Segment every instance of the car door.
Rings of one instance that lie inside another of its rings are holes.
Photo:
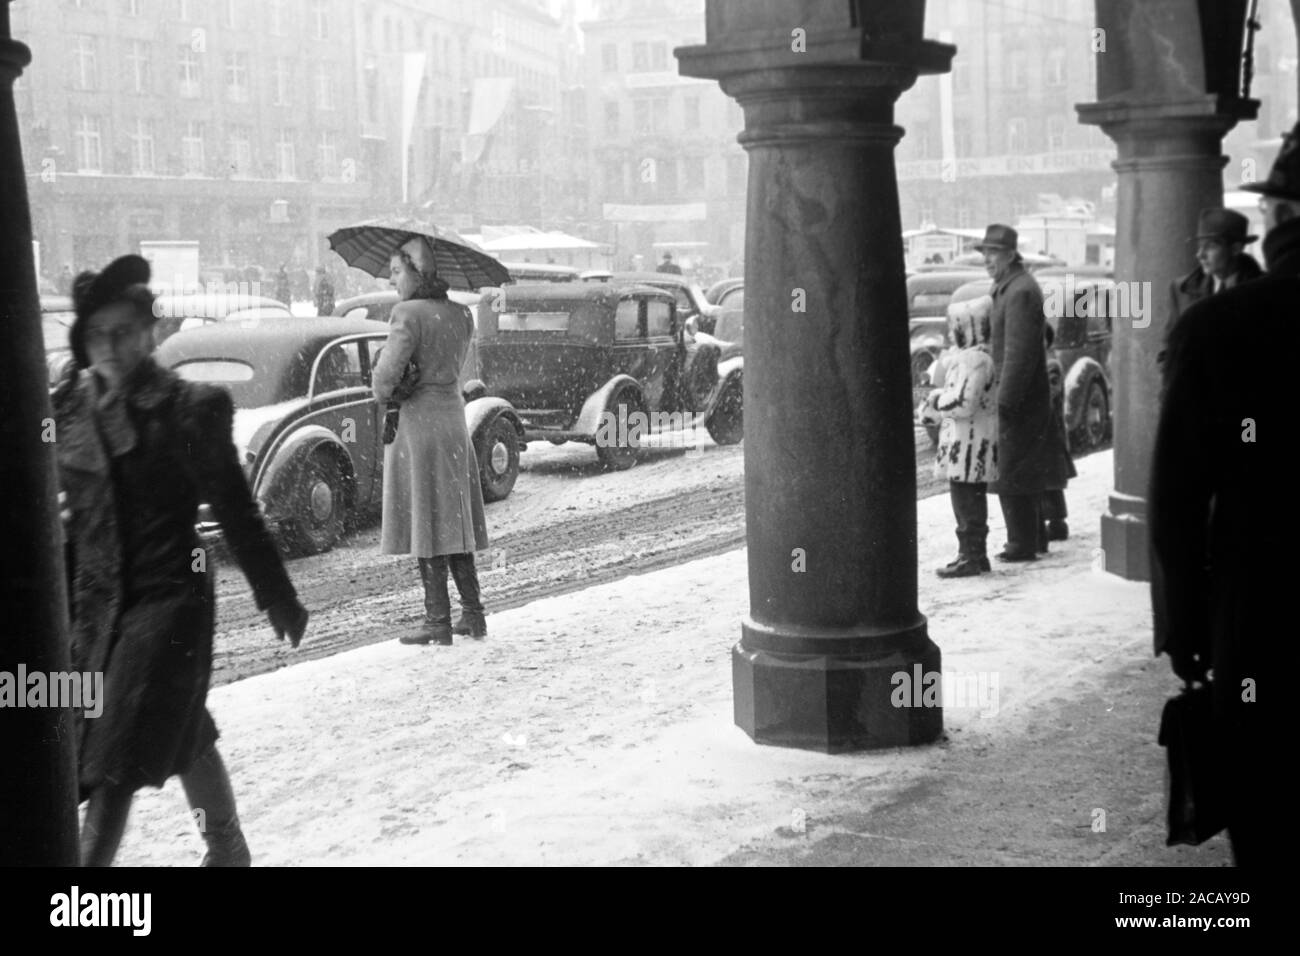
[[[615,319],[615,344],[613,349],[615,370],[632,376],[640,383],[647,411],[652,413],[666,407],[666,388],[675,373],[680,375],[677,316],[673,303],[663,296],[632,293],[620,300]]]
[[[351,337],[332,342],[320,351],[312,368],[309,411],[302,417],[305,423],[321,425],[337,435],[351,457],[354,470],[358,505],[369,503],[375,494],[375,483],[380,471],[379,412],[370,388],[370,354],[368,337]]]

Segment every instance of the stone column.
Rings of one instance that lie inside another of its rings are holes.
[[[1121,0],[1097,0],[1097,23],[1107,42],[1097,57],[1098,102],[1077,106],[1081,122],[1099,126],[1117,145],[1118,198],[1114,277],[1127,295],[1128,309],[1113,319],[1112,354],[1115,485],[1100,526],[1106,570],[1130,580],[1150,580],[1146,501],[1159,407],[1161,375],[1157,360],[1171,315],[1170,282],[1196,267],[1194,237],[1200,208],[1223,204],[1222,137],[1240,120],[1254,117],[1258,103],[1238,97],[1239,69],[1245,10],[1239,0],[1231,0],[1212,10],[1213,21],[1204,20],[1198,0],[1151,0],[1139,5]]]
[[[69,671],[67,599],[57,503],[52,420],[31,242],[31,224],[12,83],[32,58],[27,46],[10,39],[8,0],[0,0],[0,224],[0,325],[5,331],[5,346],[0,351],[0,487],[3,491],[0,520],[0,678],[27,701],[27,686],[16,687],[21,668],[26,674]],[[17,706],[13,699],[0,709],[0,866],[65,866],[77,864],[77,791],[72,712],[53,706],[44,706]]]
[[[749,153],[746,256],[745,459],[750,612],[732,656],[736,722],[757,742],[833,752],[929,742],[942,732],[941,708],[920,706],[922,674],[936,681],[941,658],[917,606],[916,491],[904,266],[893,151],[903,132],[893,121],[893,104],[921,73],[947,69],[954,48],[920,40],[924,2],[815,5],[801,21],[787,4],[709,0],[706,45],[677,50],[682,74],[713,78],[745,108],[745,127],[739,140]]]

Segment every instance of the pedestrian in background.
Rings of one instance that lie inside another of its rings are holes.
[[[391,280],[401,298],[391,311],[389,336],[373,374],[374,395],[380,404],[390,403],[412,359],[418,371],[410,395],[403,400],[395,438],[385,449],[381,551],[386,554],[416,555],[425,592],[425,628],[418,634],[399,638],[405,644],[452,644],[452,634],[485,637],[486,627],[473,553],[487,547],[488,543],[478,465],[466,423],[460,374],[475,330],[469,310],[447,298],[447,283],[438,277],[432,250],[425,239],[415,238],[390,259]],[[461,598],[462,614],[452,626],[447,578],[449,568]]]
[[[335,307],[335,291],[334,286],[324,266],[318,266],[316,270],[317,280],[314,292],[315,307],[317,315],[326,316],[332,314]]]
[[[1064,477],[1056,447],[1045,355],[1043,296],[1037,283],[1025,269],[1018,248],[1018,233],[1008,225],[994,224],[987,227],[984,239],[974,247],[984,254],[986,269],[993,280],[991,327],[991,354],[998,377],[998,476],[995,487],[1006,524],[1008,541],[998,560],[1013,562],[1034,561],[1038,555],[1042,493],[1053,484],[1063,488]]]
[[[75,370],[56,391],[53,402],[59,438],[56,451],[75,555],[71,647],[74,671],[104,674],[102,712],[96,717],[77,716],[79,793],[89,804],[82,833],[82,861],[87,866],[109,866],[120,844],[135,791],[178,774],[208,847],[203,866],[248,866],[251,858],[241,829],[229,777],[215,745],[219,733],[205,705],[211,670],[215,608],[212,582],[195,528],[200,501],[212,506],[226,542],[252,586],[257,607],[266,612],[276,635],[297,647],[308,621],[245,480],[232,436],[234,409],[229,393],[213,385],[186,382],[152,360],[153,295],[147,286],[151,268],[143,258],[128,254],[98,273],[82,273],[73,284],[75,319],[69,337]]]
[[[1148,502],[1155,653],[1169,653],[1175,674],[1191,684],[1212,678],[1211,746],[1226,793],[1226,824],[1236,864],[1279,872],[1295,860],[1298,838],[1286,815],[1290,757],[1289,680],[1297,671],[1297,644],[1292,627],[1294,568],[1288,559],[1300,537],[1299,512],[1286,504],[1287,476],[1294,472],[1294,383],[1287,374],[1261,374],[1260,349],[1294,342],[1300,290],[1300,127],[1299,123],[1286,138],[1267,180],[1242,187],[1262,194],[1267,274],[1191,306],[1173,331],[1167,357],[1167,390],[1157,429]]]
[[[1057,437],[1057,452],[1061,457],[1061,467],[1049,482],[1040,503],[1042,521],[1037,551],[1044,553],[1048,551],[1048,542],[1068,540],[1068,509],[1064,491],[1068,480],[1078,475],[1070,453],[1069,438],[1064,419],[1064,370],[1053,349],[1055,331],[1050,322],[1044,322],[1045,346],[1054,430]]]
[[[677,274],[682,274],[682,269],[674,262],[671,252],[665,252],[662,261],[657,268],[656,271],[660,273]]]
[[[955,348],[945,363],[943,387],[932,391],[920,410],[922,424],[940,424],[936,474],[948,478],[959,546],[957,557],[936,572],[941,578],[972,577],[991,570],[986,549],[988,530],[987,487],[998,475],[996,379],[990,348],[992,298],[987,296],[948,306],[949,331]]]
[[[1170,283],[1170,309],[1164,335],[1164,346],[1157,356],[1157,361],[1163,370],[1166,360],[1169,340],[1183,313],[1194,304],[1220,292],[1261,276],[1263,271],[1258,262],[1243,250],[1246,245],[1259,237],[1249,234],[1249,221],[1243,214],[1220,207],[1206,207],[1199,212],[1196,235],[1187,241],[1196,243],[1197,268]]]
[[[290,279],[286,265],[282,264],[278,271],[275,286],[275,298],[279,301],[287,306],[291,304],[292,294]]]

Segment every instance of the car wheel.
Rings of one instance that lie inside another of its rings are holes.
[[[512,423],[504,417],[498,417],[484,430],[475,449],[479,467],[483,498],[485,502],[501,501],[510,495],[518,476],[520,455],[518,435]]]
[[[641,446],[641,435],[648,426],[643,405],[635,395],[624,391],[616,399],[609,410],[614,416],[616,442],[597,442],[597,455],[602,464],[613,470],[628,470],[636,464]]]
[[[1104,384],[1095,378],[1088,386],[1081,424],[1079,428],[1082,446],[1089,451],[1104,445],[1109,429],[1109,405]]]
[[[932,385],[930,373],[937,357],[935,353],[927,349],[922,349],[912,355],[911,361],[912,387],[927,387]]]
[[[739,380],[734,380],[725,386],[714,412],[707,421],[706,427],[710,435],[718,445],[735,445],[743,439],[743,389]]]
[[[289,553],[295,557],[321,553],[333,547],[343,533],[347,511],[347,507],[343,477],[338,462],[328,455],[313,454],[306,461],[295,482],[292,495],[291,517],[287,524],[285,537]]]

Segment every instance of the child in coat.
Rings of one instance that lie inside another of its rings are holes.
[[[987,296],[948,306],[949,329],[956,348],[945,361],[942,386],[933,390],[917,412],[923,424],[940,424],[936,472],[949,479],[959,550],[957,557],[936,572],[943,578],[974,576],[990,570],[986,547],[988,531],[987,483],[997,480],[997,431],[996,376],[989,347],[992,298]]]

